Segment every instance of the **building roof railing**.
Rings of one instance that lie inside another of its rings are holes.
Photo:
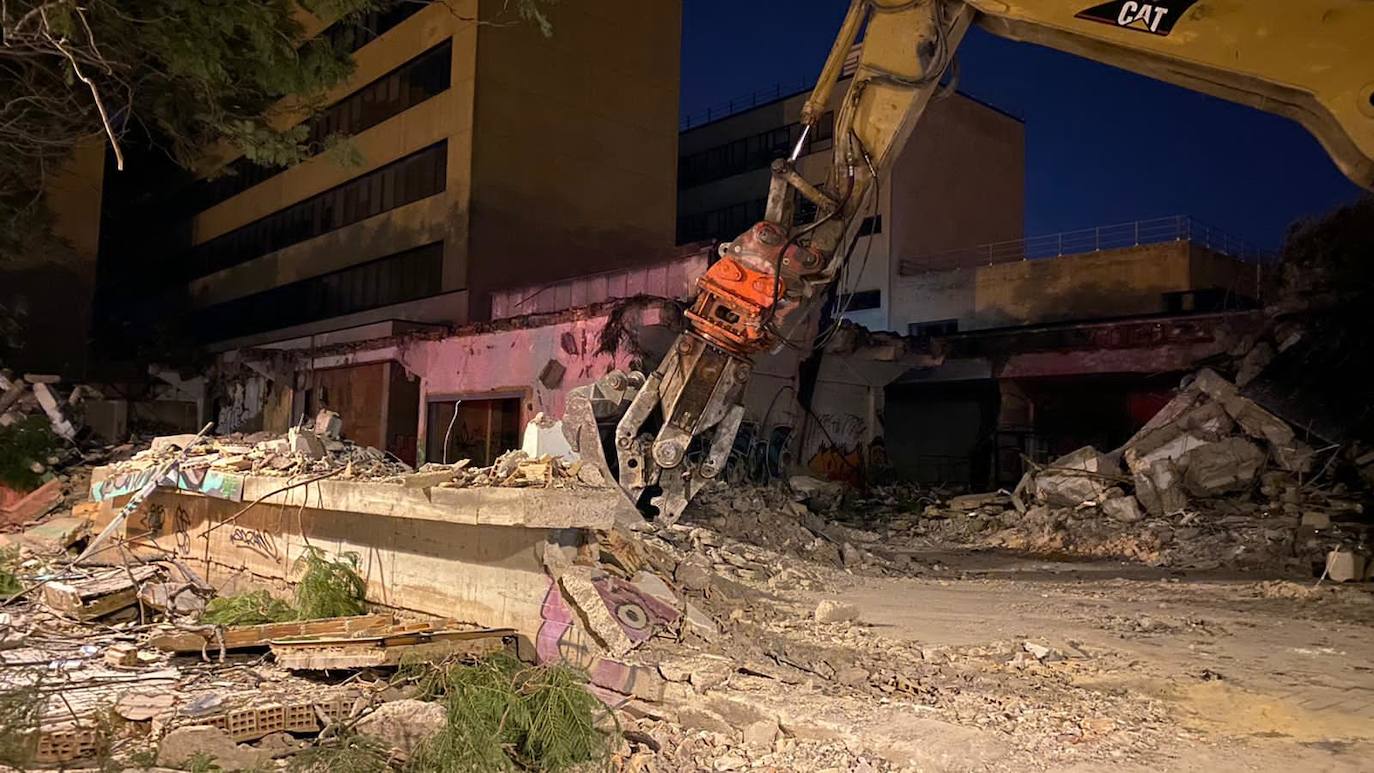
[[[680,117],[680,130],[685,130],[718,120],[764,105],[809,91],[814,82],[805,79],[787,82],[779,82],[767,87],[723,101],[694,112],[685,114]]]
[[[926,272],[1092,253],[1167,242],[1186,241],[1242,261],[1259,263],[1273,260],[1273,255],[1260,250],[1254,244],[1192,217],[1180,215],[1131,222],[985,244],[899,260],[899,276],[910,276]]]

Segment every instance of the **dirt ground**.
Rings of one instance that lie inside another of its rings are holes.
[[[839,675],[787,685],[771,678],[733,677],[712,706],[730,722],[748,722],[732,718],[727,701],[776,717],[795,739],[842,743],[852,754],[833,769],[1129,771],[1133,770],[1354,771],[1374,768],[1374,595],[1370,588],[1152,568],[1116,562],[1058,562],[991,552],[940,552],[912,556],[939,573],[915,577],[857,577],[836,572],[823,591],[775,591],[778,606],[794,615],[758,626],[779,636],[790,654],[811,646],[827,652]],[[857,606],[858,623],[819,624],[806,619],[819,600],[829,598]],[[775,754],[750,758],[748,768],[787,767]],[[895,689],[883,686],[889,671],[909,681]],[[855,674],[842,665],[848,654],[854,658]]]

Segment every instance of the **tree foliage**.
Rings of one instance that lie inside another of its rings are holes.
[[[308,35],[308,13],[321,20],[347,23],[393,2],[443,2],[447,0],[0,0],[0,256],[13,252],[45,227],[41,192],[59,164],[79,142],[104,141],[112,148],[118,166],[123,164],[123,140],[135,132],[149,138],[182,165],[192,169],[214,143],[227,140],[235,150],[260,163],[285,166],[307,155],[304,125],[273,125],[274,109],[308,113],[322,106],[324,95],[352,71],[349,53],[337,37]],[[529,21],[549,34],[549,21],[540,5],[552,0],[509,0],[488,22]]]

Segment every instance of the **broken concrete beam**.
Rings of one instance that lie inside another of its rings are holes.
[[[41,374],[27,373],[23,375],[23,380],[28,383],[33,385],[41,384],[46,385],[60,383],[61,377],[57,375],[49,374]]]
[[[322,637],[318,636],[275,640],[270,643],[272,653],[279,666],[291,670],[324,671],[330,670],[387,667],[413,662],[435,662],[454,657],[479,658],[501,650],[505,647],[505,639],[516,634],[515,629],[442,630],[404,630],[413,627],[402,625],[397,631],[386,630],[367,636]]]
[[[117,567],[98,573],[89,579],[69,583],[55,581],[49,582],[43,586],[43,600],[45,605],[60,615],[81,620],[95,619],[132,605],[136,602],[138,584],[159,575],[160,569],[154,566]]]
[[[1205,444],[1191,450],[1180,459],[1180,467],[1184,469],[1183,481],[1185,489],[1192,495],[1206,497],[1247,488],[1253,483],[1265,461],[1265,454],[1261,449],[1243,438],[1233,437]]]
[[[76,429],[65,417],[56,398],[51,391],[46,383],[34,383],[33,388],[35,397],[49,419],[53,432],[66,440],[72,440],[76,434]]]

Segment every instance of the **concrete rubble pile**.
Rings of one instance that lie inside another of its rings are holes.
[[[85,499],[89,481],[89,465],[106,460],[122,452],[119,446],[106,444],[104,437],[87,426],[88,412],[98,411],[104,395],[87,385],[66,385],[56,376],[37,374],[17,374],[0,368],[0,434],[1,439],[0,458],[0,531],[29,524],[54,511]]]
[[[1014,491],[946,497],[924,507],[918,517],[896,515],[887,521],[888,538],[894,541],[967,544],[1035,552],[1138,560],[1148,564],[1200,569],[1243,568],[1325,573],[1329,579],[1349,581],[1368,577],[1362,550],[1370,529],[1360,477],[1333,481],[1337,449],[1313,450],[1288,424],[1240,394],[1239,389],[1213,371],[1204,369],[1124,446],[1106,454],[1088,446],[1029,473]]]
[[[575,462],[570,464],[557,457],[532,458],[522,450],[507,452],[486,467],[472,467],[467,459],[450,464],[426,463],[417,470],[389,453],[340,438],[337,414],[322,410],[313,427],[293,427],[284,435],[263,432],[198,438],[192,434],[155,437],[149,445],[110,467],[110,475],[134,474],[159,467],[185,450],[186,458],[177,465],[183,470],[207,470],[233,474],[288,478],[325,475],[343,480],[405,486],[409,488],[489,486],[564,486],[591,481],[590,486],[601,482],[581,473],[584,466]]]

